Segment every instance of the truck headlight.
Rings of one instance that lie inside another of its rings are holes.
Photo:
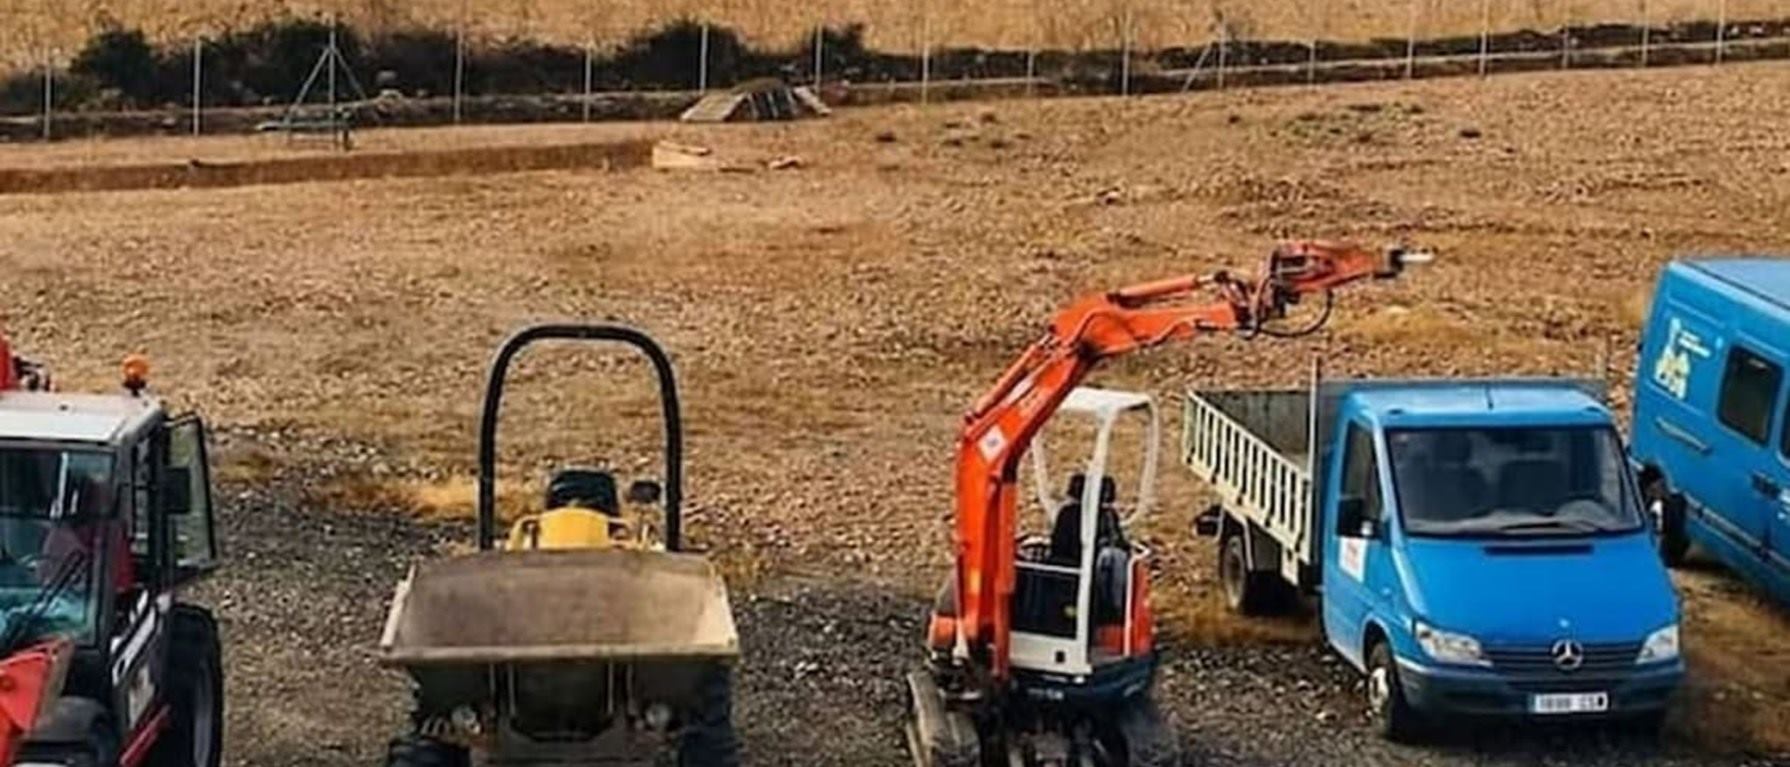
[[[1645,641],[1636,659],[1636,664],[1641,664],[1670,661],[1679,658],[1680,652],[1679,626],[1675,623],[1652,633]]]
[[[1490,661],[1485,656],[1478,640],[1468,635],[1440,630],[1418,621],[1414,623],[1414,634],[1420,646],[1428,656],[1439,662],[1461,665],[1490,666]]]

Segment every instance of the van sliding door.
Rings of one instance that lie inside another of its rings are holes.
[[[1724,362],[1724,373],[1718,393],[1716,415],[1721,427],[1716,447],[1730,475],[1724,478],[1710,523],[1716,532],[1755,555],[1762,556],[1769,550],[1772,527],[1784,507],[1786,492],[1790,490],[1790,472],[1778,458],[1778,441],[1773,440],[1784,384],[1784,356],[1743,336],[1728,349]]]

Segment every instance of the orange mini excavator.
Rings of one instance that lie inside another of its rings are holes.
[[[1112,508],[1112,481],[1104,477],[1104,449],[1072,483],[1047,538],[1018,538],[1019,466],[1037,434],[1102,360],[1211,333],[1236,332],[1248,337],[1293,337],[1317,331],[1330,317],[1335,289],[1367,278],[1390,278],[1429,256],[1396,248],[1376,252],[1346,244],[1297,242],[1274,249],[1260,275],[1182,276],[1088,296],[1071,303],[965,415],[956,457],[955,571],[935,606],[928,637],[929,665],[908,676],[913,708],[907,734],[917,767],[965,767],[985,765],[1152,767],[1179,763],[1179,739],[1153,704],[1150,693],[1157,664],[1148,596],[1148,550],[1126,537]],[[1287,328],[1289,307],[1314,294],[1323,296],[1322,311],[1302,327]]]

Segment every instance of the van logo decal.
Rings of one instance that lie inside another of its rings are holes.
[[[1574,640],[1565,639],[1555,642],[1549,652],[1556,666],[1563,671],[1569,672],[1578,670],[1583,664],[1585,659],[1584,647]]]
[[[1667,338],[1652,370],[1654,382],[1676,398],[1683,400],[1687,396],[1693,356],[1706,359],[1711,356],[1710,348],[1694,333],[1684,328],[1683,324],[1676,316],[1668,319]]]

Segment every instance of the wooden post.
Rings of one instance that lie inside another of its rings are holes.
[[[1639,0],[1640,12],[1641,40],[1640,44],[1639,67],[1644,69],[1649,65],[1650,43],[1650,16],[1646,0]]]

